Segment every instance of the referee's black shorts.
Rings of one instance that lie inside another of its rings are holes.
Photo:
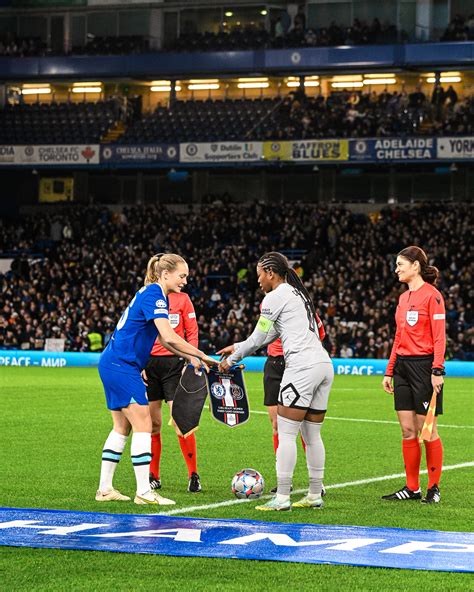
[[[433,388],[431,380],[431,374],[433,359],[433,355],[423,356],[403,356],[397,355],[394,370],[393,380],[394,382],[394,402],[396,411],[407,410],[411,410],[420,415],[426,415],[433,392]],[[437,400],[435,416],[443,414],[443,390],[437,396]]]
[[[264,366],[264,406],[277,406],[281,382],[285,368],[284,356],[268,356]]]
[[[162,400],[169,401],[173,401],[175,394],[185,362],[183,358],[176,356],[151,356],[146,367],[146,372],[148,380],[147,391],[148,401],[155,401]]]

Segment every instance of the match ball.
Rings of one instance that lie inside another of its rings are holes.
[[[238,499],[258,499],[263,493],[265,484],[264,479],[260,473],[254,469],[250,468],[247,468],[240,471],[233,477],[231,485],[232,492]]]

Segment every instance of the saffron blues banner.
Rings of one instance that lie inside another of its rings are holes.
[[[27,367],[31,366],[42,367],[93,367],[98,365],[100,353],[27,351],[23,350],[0,350],[0,366],[16,366]],[[332,361],[336,375],[376,375],[383,376],[388,360],[380,359],[365,359],[333,358]],[[445,362],[447,377],[474,377],[474,362],[454,361]],[[262,372],[267,357],[253,356],[245,358],[242,362],[245,366],[245,371],[256,372]]]
[[[347,161],[349,154],[349,144],[348,140],[342,139],[320,139],[315,140],[284,141],[280,142],[264,142],[263,147],[263,157],[267,160],[311,162],[330,161]]]
[[[179,148],[178,144],[154,144],[132,145],[110,144],[101,146],[100,159],[101,164],[126,164],[130,163],[137,164],[150,164],[158,162],[177,161],[179,157]]]
[[[393,161],[397,162],[410,161],[428,161],[436,159],[436,138],[428,137],[411,137],[409,138],[382,138],[350,140],[349,152],[351,161],[368,162]]]
[[[262,142],[215,142],[213,143],[184,143],[180,144],[180,162],[195,163],[242,163],[258,161],[262,159]]]
[[[0,545],[26,547],[105,551],[178,556],[189,556],[265,560],[317,564],[322,563],[423,570],[467,572],[474,572],[474,533],[347,526],[335,526],[308,524],[287,524],[249,520],[213,520],[154,515],[137,515],[0,508]],[[307,514],[303,511],[298,514],[303,518]]]
[[[461,160],[474,160],[474,137],[446,137],[437,139],[437,157],[440,159]]]

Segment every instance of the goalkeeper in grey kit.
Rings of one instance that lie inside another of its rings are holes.
[[[278,421],[279,444],[277,452],[277,495],[267,503],[256,508],[263,511],[274,511],[289,510],[293,507],[312,507],[319,508],[323,506],[321,494],[325,462],[325,450],[321,435],[321,428],[325,415],[334,373],[331,360],[320,340],[315,318],[316,312],[311,297],[295,271],[289,267],[287,258],[278,252],[270,252],[261,257],[257,265],[258,282],[266,294],[262,304],[261,316],[253,332],[246,340],[224,348],[218,352],[224,357],[220,364],[221,370],[226,370],[239,361],[280,337],[282,341],[285,360],[285,369],[281,383],[278,402]],[[290,491],[297,454],[296,440],[300,430],[307,447],[306,456],[309,478],[309,492],[304,498],[291,504]]]

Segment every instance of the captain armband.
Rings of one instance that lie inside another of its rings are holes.
[[[263,333],[267,333],[272,329],[274,322],[262,316],[260,316],[257,324],[256,327],[259,331]]]

